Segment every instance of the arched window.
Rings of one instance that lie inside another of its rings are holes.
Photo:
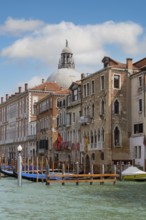
[[[119,101],[117,99],[114,103],[114,114],[119,114]]]
[[[90,109],[88,105],[87,107],[87,116],[91,115],[90,114]]]
[[[104,113],[104,100],[101,100],[100,107],[100,114],[103,115]]]
[[[84,116],[88,115],[87,114],[87,110],[85,105],[84,110]]]
[[[92,104],[92,117],[94,117],[94,104]]]
[[[101,132],[101,141],[104,142],[104,129],[102,127]]]
[[[98,127],[98,143],[100,140],[100,129]]]
[[[114,144],[115,146],[119,146],[120,144],[120,131],[118,127],[116,126],[114,130]]]
[[[104,152],[101,152],[100,156],[101,160],[104,160]]]
[[[95,129],[94,131],[94,147],[98,146],[97,145],[97,134]]]
[[[95,153],[92,153],[91,158],[93,160],[95,160]]]
[[[91,142],[90,140],[91,146],[91,148],[93,148],[93,144],[94,140],[93,131],[91,131],[90,134]]]

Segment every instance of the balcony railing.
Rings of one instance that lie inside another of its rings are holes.
[[[104,142],[99,142],[97,143],[92,143],[88,144],[88,150],[103,150],[104,146]]]
[[[80,119],[80,123],[83,124],[90,124],[91,122],[91,117],[89,116],[81,116]]]
[[[27,140],[35,140],[36,139],[36,135],[28,135],[27,138]]]

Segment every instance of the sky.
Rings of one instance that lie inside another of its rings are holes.
[[[57,70],[59,60],[61,52],[65,45],[66,39],[74,55],[75,65],[77,71],[83,73],[94,73],[102,68],[102,60],[104,56],[108,56],[120,62],[126,62],[126,58],[132,58],[134,63],[135,62],[146,57],[146,20],[145,16],[146,0],[58,0],[0,0],[0,97],[13,94],[18,91],[20,85],[24,91],[24,84],[27,82],[30,88],[41,83],[42,78],[46,80],[48,76]]]

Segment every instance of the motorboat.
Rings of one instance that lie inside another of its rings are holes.
[[[143,171],[134,166],[131,166],[129,167],[123,171],[122,170],[121,176],[122,174],[122,179],[125,180],[131,180],[142,181],[146,180],[146,172]]]

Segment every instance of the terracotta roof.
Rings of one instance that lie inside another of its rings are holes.
[[[102,60],[102,61],[104,64],[104,65],[108,67],[109,66],[119,68],[123,68],[121,69],[125,68],[126,70],[127,66],[127,62],[126,64],[118,62],[118,61],[112,59],[112,58],[105,56]],[[133,69],[142,69],[146,67],[146,57],[134,63],[133,63],[132,67],[133,65]]]
[[[74,82],[70,85],[69,89],[70,89],[75,85],[79,85],[77,86],[81,85],[81,80],[79,80]]]
[[[63,95],[67,94],[70,94],[72,92],[68,89],[61,89],[61,90],[53,92],[53,94],[65,94]]]
[[[142,68],[146,66],[146,57],[134,63],[133,65],[138,68]]]
[[[45,82],[32,88],[31,89],[31,90],[35,90],[50,91],[57,91],[61,89],[61,88],[57,83],[53,82]]]
[[[119,62],[109,57],[107,57],[105,56],[102,60],[102,61],[105,65],[119,68],[126,68],[126,64],[122,63]]]

